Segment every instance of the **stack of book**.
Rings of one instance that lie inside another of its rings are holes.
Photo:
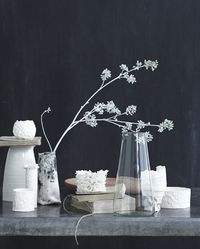
[[[109,188],[106,189],[108,190],[104,193],[86,194],[76,194],[71,196],[71,206],[74,208],[85,211],[91,213],[111,213],[115,212],[113,207],[115,206],[115,211],[124,209],[122,210],[130,209],[130,205],[132,210],[135,210],[135,198],[132,197],[125,194],[125,186],[122,186],[120,192],[116,193],[113,187]]]

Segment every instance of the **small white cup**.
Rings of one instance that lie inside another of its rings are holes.
[[[33,190],[26,188],[16,188],[18,189],[13,189],[13,211],[23,212],[27,212],[34,211],[34,192]]]

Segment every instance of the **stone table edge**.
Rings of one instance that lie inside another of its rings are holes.
[[[200,236],[200,218],[169,218],[155,217],[139,218],[117,217],[110,217],[102,216],[100,217],[96,216],[88,217],[82,220],[78,229],[78,236]],[[63,217],[59,218],[53,217],[50,218],[42,217],[15,218],[3,217],[0,220],[0,236],[74,236],[75,228],[77,222],[80,217]]]

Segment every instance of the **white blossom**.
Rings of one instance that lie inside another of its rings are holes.
[[[124,64],[121,64],[120,67],[120,69],[127,72],[128,71],[128,67]]]
[[[49,106],[48,109],[47,108],[46,112],[49,113],[51,112],[51,108]]]
[[[108,101],[106,107],[106,111],[109,113],[117,113],[115,114],[120,115],[121,113],[121,112],[118,107],[116,107],[113,101]]]
[[[145,142],[149,142],[153,140],[153,136],[149,133],[151,132],[146,132],[145,131],[144,136],[140,136],[139,134],[136,133],[135,135],[137,144],[138,143],[143,143],[144,145]]]
[[[145,123],[141,120],[139,120],[137,124],[137,126],[136,131],[140,131],[141,129],[145,128]]]
[[[158,65],[158,63],[157,59],[156,61],[146,60],[145,58],[144,63],[144,65],[147,70],[148,70],[150,67],[153,72],[157,67]]]
[[[99,102],[95,104],[94,107],[94,111],[101,115],[104,113],[104,108],[105,110],[106,106],[104,103],[99,103]]]
[[[101,75],[101,77],[102,81],[106,81],[107,79],[111,77],[111,71],[106,68],[107,69],[104,69]]]
[[[166,129],[170,130],[169,131],[173,129],[174,125],[173,121],[166,119],[165,118],[164,122],[160,123],[158,131],[161,132],[162,132]]]
[[[116,107],[115,103],[111,100],[112,101],[107,101],[107,104],[103,103],[96,103],[94,106],[94,111],[101,115],[105,112],[103,111],[105,111],[111,114],[112,113],[116,113],[114,114],[120,115],[121,113],[121,112],[118,107]]]
[[[124,126],[120,129],[122,130],[122,134],[124,135],[128,135],[128,130],[126,126]]]
[[[139,133],[135,133],[134,135],[136,138],[136,142],[140,144],[141,143],[143,143],[144,144],[146,140],[145,141],[145,136],[140,135]]]
[[[136,80],[135,76],[131,74],[132,75],[128,75],[127,79],[126,77],[128,83],[134,84],[136,81]]]
[[[127,122],[125,123],[127,130],[132,130],[132,128],[133,124],[131,122]]]
[[[153,135],[150,134],[150,132],[145,132],[145,138],[147,142],[149,142],[153,140]]]
[[[136,141],[136,142],[140,144],[141,143],[145,144],[143,143],[145,143],[144,137],[141,137],[136,134],[135,133]]]
[[[137,106],[133,105],[131,105],[127,107],[126,110],[125,114],[127,115],[131,115],[131,116],[135,114],[137,110]]]
[[[142,66],[142,62],[141,62],[137,60],[136,64],[136,68],[135,66],[133,67],[137,70],[140,70],[138,69]]]
[[[94,114],[89,114],[89,112],[87,112],[84,114],[85,120],[85,122],[86,124],[91,126],[92,127],[96,127],[98,123],[97,124],[96,117]]]

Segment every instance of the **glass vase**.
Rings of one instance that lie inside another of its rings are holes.
[[[145,133],[140,132],[136,133],[128,132],[122,135],[122,139],[120,155],[117,175],[116,180],[115,190],[114,207],[114,213],[118,215],[133,216],[151,216],[155,211],[155,206],[151,180],[150,173],[150,167],[148,149],[146,140]],[[119,193],[125,193],[123,197],[118,199]]]
[[[57,165],[56,154],[53,152],[47,152],[43,153],[40,153],[38,163],[39,167],[38,174],[39,182],[38,199],[38,203],[42,205],[46,205],[50,204],[61,203],[60,196],[59,184],[58,182]]]

